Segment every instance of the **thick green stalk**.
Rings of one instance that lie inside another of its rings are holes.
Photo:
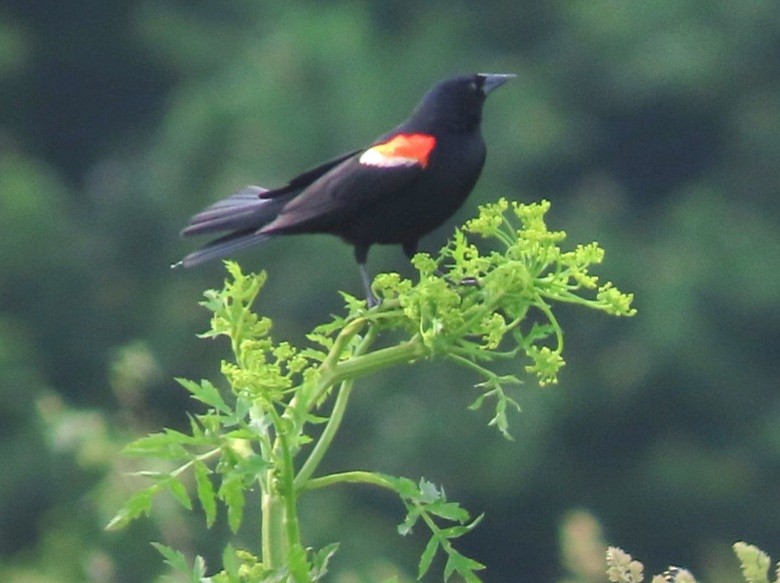
[[[294,480],[294,488],[296,492],[312,475],[327,451],[341,424],[354,383],[354,378],[342,382],[332,411],[326,427],[303,466],[301,468]],[[372,345],[377,335],[377,329],[374,325],[370,327],[353,354],[353,358],[363,355]]]
[[[378,350],[368,354],[354,357],[338,363],[333,369],[330,381],[334,383],[363,376],[402,363],[409,363],[425,356],[427,352],[420,336],[416,335],[409,340],[400,344]]]
[[[297,512],[297,501],[293,485],[294,469],[286,428],[292,427],[292,423],[286,423],[272,407],[269,411],[277,436],[274,447],[275,457],[279,462],[277,467],[266,472],[264,483],[265,490],[262,501],[262,533],[263,559],[268,567],[287,565],[291,548],[301,546]]]
[[[294,480],[294,489],[297,491],[306,483],[314,472],[324,456],[340,426],[354,382],[353,380],[343,381],[340,389],[332,412],[324,430],[303,466],[301,468]]]
[[[369,484],[396,491],[392,484],[382,476],[373,472],[363,471],[350,471],[328,475],[312,479],[302,485],[302,490],[311,490],[343,483],[360,484]]]
[[[262,493],[262,557],[264,565],[270,569],[278,568],[287,565],[290,549],[286,535],[286,509],[285,500],[278,491],[275,481],[274,470],[268,470],[265,482],[268,490]]]

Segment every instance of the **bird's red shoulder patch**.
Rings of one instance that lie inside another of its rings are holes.
[[[427,168],[429,157],[436,144],[436,138],[431,135],[419,133],[411,134],[397,134],[387,141],[367,149],[359,158],[360,164],[378,167],[419,166]]]

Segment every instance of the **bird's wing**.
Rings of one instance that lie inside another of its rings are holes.
[[[344,214],[349,214],[357,208],[368,208],[375,201],[391,195],[409,185],[423,173],[436,146],[435,136],[419,133],[398,133],[373,145],[369,148],[344,160],[313,182],[283,207],[277,218],[262,229],[263,233],[282,232],[313,221],[337,219]]]
[[[274,219],[283,205],[310,184],[334,167],[361,151],[357,150],[342,155],[307,171],[295,177],[282,187],[271,190],[256,186],[248,186],[236,193],[215,203],[191,218],[189,224],[182,232],[182,236],[197,235],[228,230],[241,230],[253,228],[257,230]]]
[[[300,174],[292,179],[285,185],[276,189],[268,190],[260,194],[260,198],[274,198],[291,192],[297,190],[302,190],[332,169],[362,151],[360,150],[354,150],[323,163]]]

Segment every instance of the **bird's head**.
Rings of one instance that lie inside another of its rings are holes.
[[[479,73],[446,79],[433,86],[425,95],[413,113],[413,119],[433,123],[444,123],[455,129],[472,129],[478,126],[481,121],[482,108],[487,95],[510,79],[517,76],[513,74],[497,74]]]

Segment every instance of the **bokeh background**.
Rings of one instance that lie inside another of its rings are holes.
[[[525,410],[513,419],[514,443],[486,426],[487,414],[465,410],[474,395],[469,378],[441,363],[425,363],[367,381],[358,390],[326,469],[370,469],[433,480],[474,513],[487,513],[478,530],[460,543],[463,551],[487,564],[486,582],[596,581],[562,555],[561,542],[592,531],[630,551],[656,573],[671,563],[689,566],[706,582],[734,581],[738,575],[728,545],[742,538],[780,556],[780,198],[780,4],[775,0],[568,1],[564,2],[430,0],[269,2],[253,0],[2,0],[0,18],[0,580],[14,582],[148,582],[160,577],[164,565],[148,541],[160,540],[219,565],[220,548],[229,537],[223,520],[207,532],[198,516],[180,512],[170,500],[161,499],[152,516],[117,534],[102,529],[132,488],[119,450],[132,436],[186,423],[185,411],[194,406],[171,377],[216,378],[226,344],[195,339],[209,317],[197,304],[204,289],[222,285],[221,266],[172,273],[167,266],[194,247],[176,235],[191,213],[249,182],[273,186],[319,161],[364,144],[405,117],[429,84],[454,72],[516,72],[519,78],[489,98],[483,127],[490,151],[482,180],[456,219],[423,241],[425,250],[437,250],[456,223],[474,214],[477,205],[504,196],[521,201],[552,200],[551,225],[569,232],[572,243],[599,240],[608,251],[601,275],[636,294],[637,318],[621,320],[563,309],[568,365],[557,388],[521,387],[517,396]],[[331,579],[341,583],[414,579],[423,536],[398,537],[394,528],[404,514],[395,498],[360,488],[345,488],[304,498],[304,537],[314,547],[341,540]],[[274,242],[239,258],[247,270],[267,269],[271,277],[257,308],[274,319],[276,338],[303,342],[306,331],[341,309],[337,289],[361,293],[350,249],[331,237],[303,237]],[[411,272],[398,249],[374,249],[371,269]],[[253,549],[258,531],[251,523],[233,542]]]

